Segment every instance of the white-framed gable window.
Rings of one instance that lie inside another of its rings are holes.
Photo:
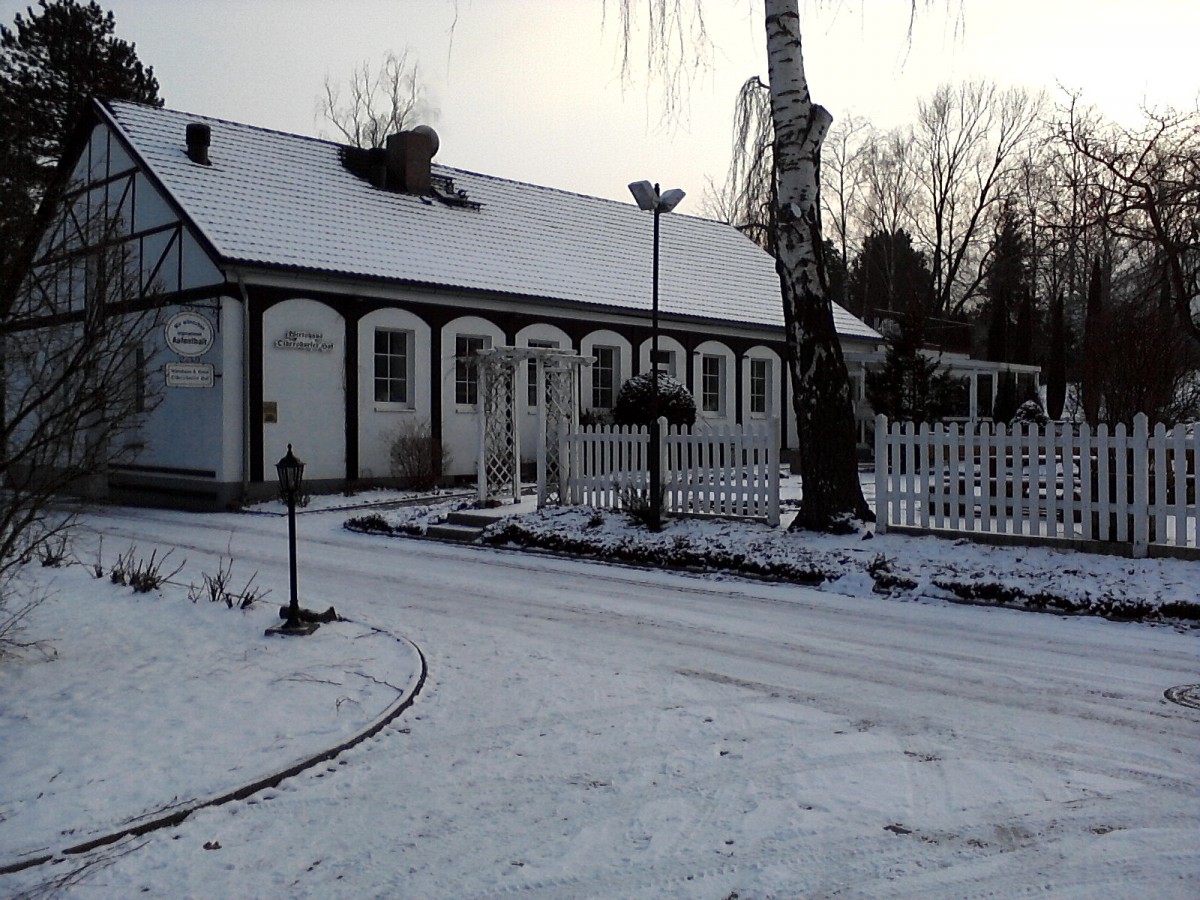
[[[376,403],[397,405],[403,407],[412,407],[412,379],[413,352],[412,332],[404,330],[376,328],[374,332],[374,399]]]
[[[537,393],[537,361],[530,358],[527,362],[527,404],[529,412],[535,412],[539,405],[539,399]],[[527,343],[528,348],[553,349],[559,348],[558,341],[546,339],[530,339]]]
[[[611,409],[615,404],[620,368],[620,347],[596,345],[591,349],[595,362],[591,368],[592,386],[592,398],[591,408],[596,409]]]
[[[701,358],[701,407],[703,412],[719,415],[723,415],[725,411],[726,360],[723,355],[715,354],[703,354]]]
[[[769,397],[771,378],[771,360],[752,357],[749,361],[749,411],[751,415],[766,415],[769,410]]]
[[[468,335],[458,334],[455,341],[455,403],[460,406],[475,406],[479,399],[479,367],[473,359],[478,351],[490,348],[490,337],[483,335]]]

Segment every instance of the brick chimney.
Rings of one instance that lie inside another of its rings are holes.
[[[436,152],[435,138],[431,137],[431,129],[420,128],[388,136],[386,146],[387,185],[389,189],[414,194],[428,194],[431,189],[430,169],[432,156]]]

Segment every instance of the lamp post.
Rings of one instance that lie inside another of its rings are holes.
[[[298,596],[295,510],[297,498],[300,494],[305,464],[292,452],[292,445],[288,444],[287,453],[276,465],[280,489],[288,509],[290,598],[284,625],[266,630],[268,634],[293,635],[307,635],[313,633],[319,626],[317,622],[302,622]]]
[[[645,180],[628,184],[629,189],[640,209],[653,212],[652,314],[651,379],[652,384],[649,462],[650,500],[652,513],[651,525],[654,530],[661,529],[661,439],[659,419],[659,298],[660,214],[671,212],[685,196],[685,192],[679,189],[670,189],[664,192],[660,191],[660,186]]]

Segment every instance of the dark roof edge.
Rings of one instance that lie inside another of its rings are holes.
[[[586,311],[603,311],[619,316],[651,316],[651,311],[596,302],[574,300],[558,297],[524,294],[491,289],[442,284],[382,276],[348,273],[282,264],[265,263],[257,261],[228,259],[228,265],[248,275],[255,271],[351,281],[363,281],[386,286],[416,288],[438,292],[458,292],[475,296],[534,301],[562,309],[574,309]],[[680,313],[659,311],[660,318],[683,322],[728,326],[733,325],[747,328],[784,331],[784,324],[758,323]],[[878,344],[885,339],[881,337],[838,333],[838,338]]]

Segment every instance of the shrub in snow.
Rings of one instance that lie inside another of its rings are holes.
[[[620,500],[622,509],[627,515],[632,524],[658,531],[662,528],[662,513],[665,495],[665,489],[659,488],[657,507],[652,503],[650,491],[631,487],[624,489],[620,492]]]
[[[652,420],[652,403],[654,384],[650,373],[645,373],[626,380],[620,389],[613,411],[614,423],[618,425],[648,426]],[[663,373],[656,373],[658,381],[658,411],[660,416],[665,417],[670,425],[690,426],[695,423],[697,413],[695,401],[686,387]]]
[[[1030,399],[1024,402],[1018,407],[1011,420],[1012,425],[1017,426],[1036,425],[1043,428],[1049,423],[1049,419],[1038,401]]]
[[[402,486],[419,490],[431,489],[438,484],[449,463],[448,450],[433,434],[429,419],[414,419],[399,426],[392,436],[389,451],[391,474]]]

